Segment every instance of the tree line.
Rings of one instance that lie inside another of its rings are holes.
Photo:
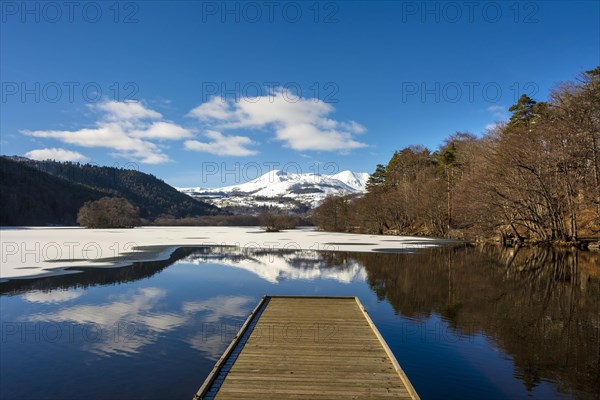
[[[553,242],[580,243],[583,238],[598,237],[600,230],[600,67],[578,74],[575,80],[559,84],[551,92],[547,101],[537,101],[523,94],[510,109],[510,119],[497,124],[480,138],[466,131],[451,134],[435,152],[419,144],[395,151],[387,165],[379,164],[368,181],[366,194],[361,197],[351,196],[329,197],[314,211],[313,220],[321,228],[330,231],[425,235],[456,238],[479,239],[497,238],[503,242],[526,243]]]

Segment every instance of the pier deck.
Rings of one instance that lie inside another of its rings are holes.
[[[420,399],[357,297],[304,297],[264,296],[196,394],[195,399],[366,399]]]

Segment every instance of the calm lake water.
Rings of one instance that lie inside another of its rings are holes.
[[[248,314],[263,295],[358,295],[422,399],[600,399],[600,253],[535,250],[456,248],[445,247],[408,254],[321,252],[306,251],[270,252],[232,248],[180,248],[168,261],[137,264],[132,267],[88,270],[83,273],[35,280],[12,281],[0,285],[0,311],[2,327],[0,367],[0,398],[5,399],[191,399]],[[309,328],[297,330],[299,335],[313,335]]]

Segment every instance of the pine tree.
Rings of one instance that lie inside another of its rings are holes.
[[[523,128],[529,129],[538,119],[544,115],[547,109],[547,102],[537,102],[524,94],[519,98],[518,102],[510,107],[509,111],[513,113],[507,125],[507,130],[509,131],[514,128],[525,127]]]
[[[367,190],[371,190],[377,187],[381,187],[385,182],[386,177],[387,173],[386,170],[386,166],[382,164],[377,164],[375,172],[371,174],[367,182]]]

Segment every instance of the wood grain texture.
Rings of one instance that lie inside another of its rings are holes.
[[[301,398],[320,399],[420,399],[388,347],[357,298],[347,297],[301,297],[265,296],[253,312],[232,344],[217,364],[197,395],[196,399],[297,399]]]

